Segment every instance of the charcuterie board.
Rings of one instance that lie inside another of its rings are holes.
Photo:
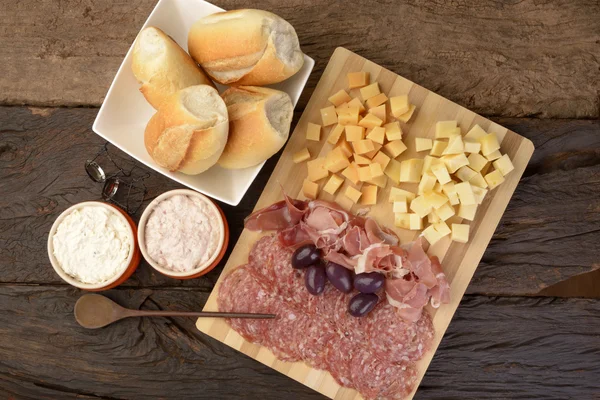
[[[467,244],[452,242],[447,236],[429,248],[428,253],[439,257],[451,285],[451,303],[443,305],[438,309],[429,308],[435,329],[433,349],[418,362],[419,382],[424,375],[463,295],[530,159],[534,149],[531,141],[432,92],[344,48],[337,48],[330,60],[272,175],[256,205],[256,209],[262,208],[282,199],[281,188],[292,197],[302,198],[302,184],[307,175],[306,163],[293,163],[292,155],[307,146],[305,138],[308,122],[320,123],[320,109],[326,105],[328,97],[337,91],[347,87],[347,72],[368,71],[372,80],[378,82],[382,90],[391,96],[407,94],[417,109],[412,119],[402,127],[407,144],[416,136],[433,138],[436,122],[443,120],[457,120],[464,132],[477,123],[487,131],[493,131],[501,142],[501,152],[508,154],[514,165],[514,171],[506,177],[506,181],[488,195],[480,206],[475,220],[470,224],[471,238]],[[327,372],[314,369],[303,363],[291,363],[280,361],[267,349],[248,342],[230,328],[225,320],[199,319],[196,326],[199,330],[331,398],[340,399],[361,399],[360,395],[354,390],[340,387]],[[222,278],[234,268],[246,263],[251,247],[262,234],[244,229],[234,248],[222,275],[208,300],[204,310],[217,310],[217,295]],[[402,243],[410,242],[420,233],[393,227],[394,215],[388,196],[392,183],[388,182],[387,186],[379,191],[377,204],[371,207],[369,214],[382,224],[395,230]],[[333,147],[323,139],[307,144],[312,157],[329,152]],[[335,201],[344,192],[344,187],[334,196],[322,191],[318,198]],[[401,157],[421,157],[411,145]],[[325,131],[323,137],[327,137],[330,126]],[[353,211],[364,206],[355,205]]]

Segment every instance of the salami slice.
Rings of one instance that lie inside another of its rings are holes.
[[[302,322],[304,322],[295,328],[301,333],[299,340],[298,350],[300,357],[315,368],[324,370],[327,366],[326,359],[326,349],[335,342],[337,334],[332,325],[323,318],[312,315],[303,315]]]
[[[425,309],[420,319],[415,323],[406,321],[399,316],[396,308],[392,306],[387,302],[383,302],[371,313],[369,322],[367,327],[366,336],[368,340],[368,347],[379,357],[393,362],[414,361],[421,359],[423,355],[430,349],[434,334],[433,324],[430,316]]]
[[[366,400],[375,399],[402,399],[410,393],[416,381],[417,374],[413,363],[393,363],[388,360],[382,360],[375,356],[372,352],[367,349],[362,349],[353,355],[351,363],[351,379],[355,387],[363,396]]]
[[[265,334],[263,344],[271,350],[279,359],[292,362],[302,360],[299,348],[300,342],[300,338],[304,333],[299,329],[310,321],[310,318],[283,302],[277,304],[273,304],[277,317],[273,319],[268,331]]]
[[[354,388],[351,373],[351,362],[356,348],[351,341],[344,338],[342,338],[328,345],[325,354],[326,371],[328,370],[337,383],[342,386]]]

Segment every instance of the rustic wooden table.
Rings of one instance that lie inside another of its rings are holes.
[[[340,0],[307,2],[220,0],[214,2],[226,9],[250,7],[272,10],[294,24],[305,52],[316,60],[315,69],[296,110],[297,121],[335,46],[344,46],[533,140],[537,149],[423,382],[416,398],[506,398],[583,399],[600,398],[600,299],[546,296],[553,285],[600,268],[600,5],[597,0],[539,2],[531,0],[503,2],[470,0],[458,2],[426,1],[399,2],[366,0],[353,4]],[[193,319],[164,318],[127,320],[98,331],[86,331],[74,322],[72,307],[82,292],[63,283],[50,267],[46,252],[47,232],[59,213],[76,202],[100,199],[100,186],[90,181],[82,168],[85,160],[96,153],[103,141],[91,131],[92,122],[121,60],[156,0],[74,1],[25,0],[3,3],[0,15],[0,237],[0,398],[264,398],[318,398],[322,396],[196,331]],[[105,294],[126,306],[147,309],[200,310],[222,269],[216,269],[203,278],[181,282],[156,274],[145,262],[127,283]],[[241,231],[243,217],[250,212],[276,161],[271,159],[238,207],[222,205],[231,226],[231,249]],[[179,185],[154,172],[146,181],[151,199]]]

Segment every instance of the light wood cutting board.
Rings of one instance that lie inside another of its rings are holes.
[[[370,71],[371,82],[378,81],[382,92],[391,96],[408,94],[410,102],[418,107],[409,123],[401,124],[404,132],[403,140],[409,148],[397,159],[422,158],[427,152],[415,153],[414,137],[433,137],[436,122],[442,120],[457,120],[464,133],[476,123],[487,131],[496,133],[501,140],[501,152],[509,154],[515,168],[506,178],[504,183],[489,193],[478,209],[476,218],[471,224],[471,238],[468,244],[451,243],[448,236],[429,248],[428,253],[439,257],[451,285],[451,304],[442,305],[438,310],[430,308],[436,333],[433,348],[417,365],[419,372],[419,383],[424,375],[461,299],[513,193],[535,149],[531,141],[436,94],[344,48],[337,48],[330,60],[273,173],[256,205],[257,210],[282,199],[281,187],[292,197],[302,198],[301,187],[307,173],[306,163],[294,164],[291,155],[308,145],[312,158],[329,151],[333,147],[325,140],[333,126],[325,128],[320,142],[305,141],[307,122],[321,123],[319,110],[327,105],[327,98],[340,89],[347,89],[347,72]],[[362,398],[356,391],[339,386],[327,372],[316,370],[301,362],[291,363],[280,361],[267,349],[248,342],[230,328],[224,320],[203,318],[196,321],[199,330],[331,398],[340,399],[358,399]],[[244,230],[235,247],[216,286],[204,307],[205,311],[217,310],[216,300],[221,279],[233,269],[247,262],[248,253],[261,234]],[[402,243],[412,241],[419,233],[394,228],[392,207],[388,200],[389,191],[393,184],[389,179],[386,188],[379,189],[377,205],[371,207],[370,215],[382,224],[395,229]],[[330,201],[342,195],[347,181],[335,197],[322,191],[319,197]],[[400,187],[416,191],[416,184],[401,184]],[[357,95],[353,89],[350,95]],[[354,206],[354,211],[361,206]]]

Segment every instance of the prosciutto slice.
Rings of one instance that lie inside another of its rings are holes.
[[[304,201],[293,199],[284,194],[285,199],[253,213],[244,219],[244,226],[248,229],[253,231],[276,230],[280,230],[294,226],[302,219],[308,210],[308,203]]]

